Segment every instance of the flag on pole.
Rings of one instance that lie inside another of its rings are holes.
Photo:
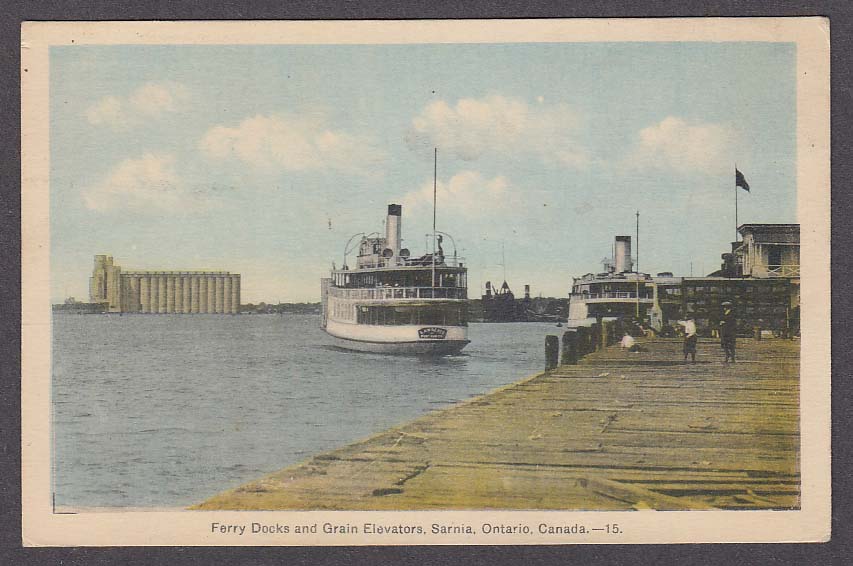
[[[750,187],[743,174],[736,168],[735,171],[736,175],[735,182],[736,186],[741,188],[750,193]]]

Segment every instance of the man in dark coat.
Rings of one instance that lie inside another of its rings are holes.
[[[725,362],[735,362],[736,338],[736,321],[731,301],[723,301],[722,306],[723,311],[720,321],[720,334],[721,346],[725,354]]]

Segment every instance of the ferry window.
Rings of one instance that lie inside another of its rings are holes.
[[[416,311],[410,307],[396,307],[394,310],[394,323],[397,325],[409,325],[417,323]]]
[[[441,325],[445,324],[443,314],[440,310],[432,308],[422,310],[420,318],[420,323],[430,325]]]
[[[436,325],[467,326],[467,305],[441,305],[417,306],[403,305],[394,307],[376,306],[369,306],[354,308],[352,312],[357,316],[357,322],[361,324],[380,325]]]

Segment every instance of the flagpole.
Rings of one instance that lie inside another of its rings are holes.
[[[735,242],[739,241],[738,240],[738,196],[737,173],[737,168],[735,163],[735,175],[736,179],[735,190],[735,227],[736,233]]]
[[[433,213],[433,233],[432,256],[432,281],[433,293],[435,292],[436,270],[436,216],[437,194],[437,146],[434,149],[434,178]]]
[[[639,323],[640,313],[640,305],[639,282],[640,275],[639,270],[639,209],[636,212],[636,264],[635,268],[636,274],[636,317]]]

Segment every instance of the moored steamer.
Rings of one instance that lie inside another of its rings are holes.
[[[402,205],[392,204],[388,206],[385,237],[375,234],[357,235],[350,239],[344,253],[344,265],[339,269],[332,268],[331,277],[322,279],[322,326],[335,340],[338,346],[352,350],[380,353],[422,355],[447,355],[459,353],[469,342],[467,338],[467,269],[454,251],[451,258],[444,255],[442,233],[433,233],[433,251],[419,257],[410,257],[409,251],[401,246],[401,227]],[[356,265],[352,269],[347,264],[350,243],[358,236],[362,236],[357,245]]]

